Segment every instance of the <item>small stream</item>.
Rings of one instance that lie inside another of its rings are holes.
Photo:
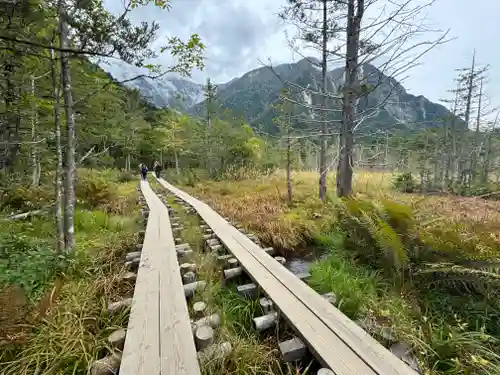
[[[306,252],[302,251],[300,252],[306,255],[296,256],[292,254],[286,257],[287,260],[284,266],[294,274],[309,272],[311,265],[316,261],[325,259],[328,254],[318,249],[312,249]]]

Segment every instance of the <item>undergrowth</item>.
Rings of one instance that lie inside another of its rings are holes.
[[[436,234],[436,226],[428,226],[416,221],[410,207],[385,200],[349,199],[338,205],[336,212],[338,219],[333,227],[333,234],[317,238],[331,252],[326,260],[320,262],[313,267],[311,285],[322,292],[333,291],[339,296],[339,308],[353,319],[368,319],[375,332],[370,332],[375,336],[382,327],[391,327],[397,337],[411,345],[429,374],[498,374],[500,369],[500,325],[496,318],[500,313],[500,305],[498,301],[498,282],[500,275],[494,259],[482,256],[479,263],[477,251],[466,239],[462,242],[455,240],[460,236],[459,227],[440,227]],[[494,253],[499,254],[496,246]]]
[[[408,343],[414,350],[427,374],[470,374],[487,375],[500,373],[500,326],[499,321],[500,244],[498,202],[481,199],[452,196],[424,196],[395,192],[390,188],[393,182],[401,191],[410,192],[414,184],[408,176],[395,181],[390,174],[356,173],[354,184],[356,199],[341,202],[330,195],[325,206],[316,199],[317,173],[293,173],[294,202],[290,205],[286,200],[286,179],[280,174],[241,181],[201,181],[184,188],[204,200],[224,215],[241,222],[268,244],[282,249],[297,250],[315,240],[327,249],[326,259],[316,263],[312,269],[311,285],[321,293],[335,291],[339,300],[339,308],[354,320],[370,322],[371,334],[380,339],[381,327],[391,327],[396,338]],[[334,176],[329,176],[328,187],[334,187]]]
[[[80,184],[92,188],[85,188],[85,195],[80,192],[75,213],[75,233],[77,246],[73,254],[63,256],[55,252],[53,219],[50,214],[36,216],[24,221],[4,222],[0,230],[0,330],[0,367],[4,375],[31,374],[42,373],[46,375],[73,374],[86,374],[90,362],[101,357],[108,350],[107,337],[114,329],[126,325],[127,315],[109,317],[107,313],[107,303],[131,295],[133,291],[129,285],[123,285],[120,280],[124,272],[123,261],[125,253],[133,249],[137,240],[135,232],[138,227],[136,200],[136,182],[119,182],[119,173],[114,171],[101,171],[79,170]],[[4,191],[2,203],[6,212],[19,211],[33,207],[32,203],[15,204],[15,192]],[[39,207],[49,205],[52,199],[48,194],[46,199],[38,203]],[[39,190],[49,192],[51,187],[43,184]],[[109,186],[103,187],[102,181],[109,181]]]

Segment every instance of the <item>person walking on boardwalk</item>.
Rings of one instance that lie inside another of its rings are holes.
[[[160,178],[160,173],[162,169],[162,167],[158,161],[155,161],[154,166],[154,168],[155,174],[157,178]]]
[[[140,166],[140,168],[142,180],[147,180],[147,175],[148,169],[146,165],[142,163]]]

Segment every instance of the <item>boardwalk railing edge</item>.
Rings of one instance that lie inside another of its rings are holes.
[[[403,362],[360,327],[306,284],[301,281],[267,254],[258,246],[232,226],[223,218],[219,214],[215,213],[219,220],[223,220],[229,226],[220,233],[228,239],[232,237],[232,241],[228,240],[229,244],[235,240],[257,259],[277,280],[299,300],[340,339],[342,343],[355,353],[359,359],[371,368],[373,374],[388,375],[414,375],[418,373]],[[189,204],[204,218],[208,225],[212,226],[200,211],[200,207],[209,205],[193,197],[162,179],[157,181],[165,188]],[[352,373],[361,374],[361,372],[352,371]],[[226,242],[223,237],[221,242]]]
[[[193,336],[178,263],[173,235],[167,208],[151,188],[147,181],[141,181],[140,187],[149,208],[149,212],[130,314],[120,370],[120,375],[148,375],[152,374],[165,375],[201,375],[196,353],[196,349]]]

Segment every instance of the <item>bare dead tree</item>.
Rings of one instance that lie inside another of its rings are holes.
[[[452,124],[453,155],[450,163],[455,165],[453,176],[449,179],[463,185],[468,185],[473,180],[481,174],[476,174],[478,159],[484,147],[483,137],[484,133],[481,131],[487,128],[488,119],[496,109],[491,104],[490,98],[486,90],[487,76],[489,65],[481,66],[477,64],[475,51],[473,54],[470,68],[465,68],[457,69],[458,76],[456,79],[457,88],[451,92],[455,95],[454,106],[454,112],[457,117]],[[457,121],[461,121],[463,126],[457,126]]]
[[[390,78],[399,77],[417,64],[418,59],[438,45],[446,42],[448,31],[435,30],[425,25],[424,10],[433,4],[434,0],[424,3],[408,0],[391,1],[389,5],[379,0],[353,0],[328,2],[331,10],[322,21],[318,21],[318,13],[323,9],[319,5],[326,5],[321,1],[289,0],[290,5],[284,8],[284,18],[297,28],[297,36],[290,44],[300,55],[316,42],[316,50],[321,38],[300,38],[310,30],[323,30],[322,26],[326,25],[327,44],[321,43],[322,58],[326,53],[327,59],[321,61],[321,67],[340,62],[344,65],[344,74],[333,87],[337,88],[337,92],[321,92],[317,94],[326,100],[330,99],[342,113],[340,131],[340,151],[337,172],[337,195],[348,196],[352,194],[352,186],[354,133],[361,129],[367,120],[378,115],[385,104],[394,99],[390,93],[384,102],[373,105],[367,100],[368,95],[377,90],[384,76],[389,77],[389,84],[394,85]],[[328,112],[324,100],[319,110]],[[307,43],[297,43],[298,38]],[[303,91],[311,91],[303,87]]]
[[[285,7],[280,15],[282,19],[292,22],[298,29],[298,38],[310,46],[320,51],[321,55],[321,61],[310,61],[321,69],[321,81],[318,92],[319,99],[322,103],[319,109],[322,122],[321,128],[323,134],[321,138],[320,155],[320,161],[319,198],[324,201],[326,197],[327,183],[326,185],[327,170],[327,155],[328,139],[326,135],[329,131],[326,115],[326,110],[328,106],[328,65],[329,57],[334,53],[327,48],[337,35],[340,30],[336,24],[333,16],[339,7],[339,2],[335,0],[289,0],[289,6]]]

